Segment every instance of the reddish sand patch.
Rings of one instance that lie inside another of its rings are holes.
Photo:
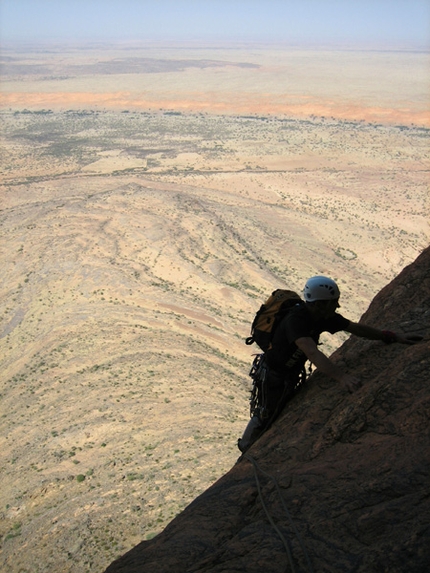
[[[128,92],[100,93],[77,92],[71,93],[60,92],[52,93],[16,93],[0,93],[0,107],[47,108],[63,109],[87,106],[117,109],[133,109],[144,110],[165,109],[189,112],[203,112],[219,114],[246,114],[283,115],[291,117],[333,117],[341,119],[389,124],[412,124],[430,127],[430,113],[413,107],[395,108],[372,106],[363,106],[359,104],[320,99],[316,102],[309,102],[307,97],[299,98],[295,96],[290,99],[286,96],[284,102],[271,102],[269,97],[250,97],[247,93],[240,96],[236,94],[230,98],[225,93],[217,102],[203,94],[195,94],[189,99],[159,99],[155,100],[140,98]],[[297,100],[304,99],[305,103]]]

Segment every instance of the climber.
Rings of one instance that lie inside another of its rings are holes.
[[[381,330],[362,324],[352,322],[338,313],[340,292],[336,283],[330,278],[323,276],[314,276],[306,282],[303,292],[304,302],[300,302],[293,307],[280,322],[275,331],[269,349],[258,357],[257,381],[254,377],[254,384],[259,383],[258,400],[251,409],[251,418],[237,447],[244,453],[275,420],[295,391],[307,359],[320,371],[342,384],[350,392],[356,391],[361,385],[359,378],[346,372],[330,360],[318,347],[319,337],[322,332],[336,333],[342,331],[371,340],[380,340],[388,344],[392,343],[413,344],[419,340],[415,337],[408,337],[386,330]]]

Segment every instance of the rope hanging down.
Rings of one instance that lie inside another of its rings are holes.
[[[274,483],[283,508],[287,516],[289,522],[304,554],[306,560],[309,573],[314,573],[314,571],[310,559],[300,535],[293,521],[290,513],[287,507],[278,483],[274,477],[263,470],[260,467],[252,456],[244,452],[243,457],[244,458],[251,462],[254,470],[258,494],[264,511],[270,523],[280,538],[286,550],[291,570],[291,573],[296,573],[296,571],[293,560],[288,540],[286,538],[274,522],[267,508],[262,495],[260,481],[258,475],[258,471],[265,476],[273,481]]]

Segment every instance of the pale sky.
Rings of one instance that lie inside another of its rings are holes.
[[[51,40],[86,41],[120,40],[125,41],[194,41],[198,40],[217,41],[259,41],[353,44],[388,46],[405,45],[413,48],[430,49],[430,0],[0,0],[0,41],[25,40],[46,42]]]

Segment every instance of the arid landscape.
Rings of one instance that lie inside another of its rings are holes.
[[[239,48],[138,46],[10,47],[2,50],[0,105],[2,165],[1,196],[1,418],[0,569],[14,573],[98,572],[140,541],[157,535],[186,505],[231,468],[239,454],[235,444],[248,418],[249,369],[254,349],[243,344],[255,311],[275,287],[301,289],[307,276],[325,273],[339,281],[343,314],[357,321],[376,293],[429,244],[429,53],[310,50],[249,46]],[[327,354],[337,347],[344,336],[324,339]]]

